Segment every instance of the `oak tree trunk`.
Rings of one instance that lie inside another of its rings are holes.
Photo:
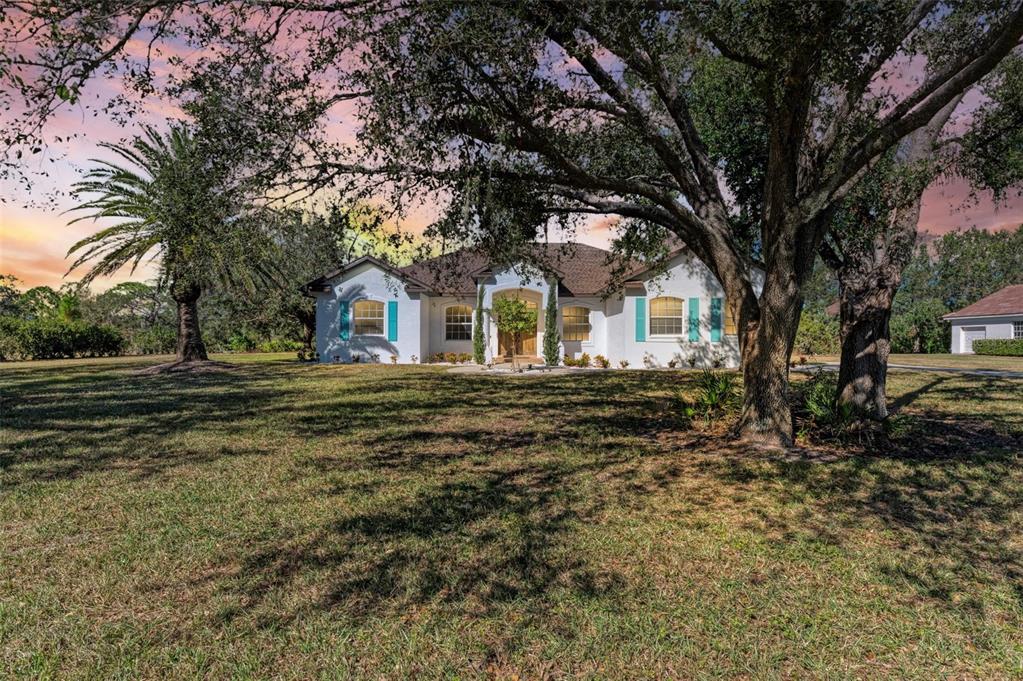
[[[890,350],[890,337],[889,324],[891,313],[891,301],[894,289],[875,290],[872,295],[860,297],[859,304],[847,299],[853,293],[843,288],[841,306],[841,357],[838,386],[838,399],[840,403],[849,405],[861,416],[877,420],[887,419],[886,388],[887,363]]]
[[[203,361],[208,359],[207,351],[202,339],[198,314],[198,301],[202,290],[197,284],[176,282],[171,287],[171,294],[177,305],[178,324],[177,343],[177,361]]]
[[[789,360],[799,317],[800,298],[797,294],[793,300],[788,296],[777,296],[774,301],[761,300],[759,320],[747,324],[744,342],[742,346],[742,365],[744,388],[744,402],[737,433],[745,442],[773,447],[788,447],[792,445],[794,430],[789,395]]]

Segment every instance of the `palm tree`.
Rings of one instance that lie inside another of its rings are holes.
[[[251,278],[254,271],[249,257],[259,240],[241,228],[240,210],[228,186],[229,170],[202,150],[202,146],[184,124],[174,122],[165,136],[147,125],[142,137],[135,137],[129,145],[101,144],[129,165],[94,159],[95,165],[75,187],[75,195],[93,195],[72,210],[91,211],[71,222],[115,218],[120,220],[73,245],[67,255],[78,254],[70,270],[88,262],[94,263],[82,281],[88,283],[98,276],[110,275],[130,263],[132,273],[146,257],[160,262],[160,284],[167,286],[178,310],[177,361],[207,360],[207,354],[199,325],[198,302],[203,290],[216,282]]]

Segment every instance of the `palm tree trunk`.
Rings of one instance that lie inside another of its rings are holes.
[[[171,294],[177,305],[178,324],[177,343],[177,361],[203,361],[208,360],[206,348],[202,339],[198,314],[198,301],[202,290],[197,284],[174,282],[171,287]]]

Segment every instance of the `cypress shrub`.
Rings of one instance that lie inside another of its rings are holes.
[[[548,297],[545,313],[545,326],[543,356],[546,366],[556,366],[559,362],[559,354],[560,336],[557,327],[557,283],[552,283],[549,288]]]
[[[474,320],[473,339],[473,359],[478,365],[482,365],[486,362],[485,341],[483,323],[483,288],[479,286]]]

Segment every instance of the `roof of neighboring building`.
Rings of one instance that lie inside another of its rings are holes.
[[[1007,286],[992,294],[960,310],[944,315],[942,319],[948,319],[1023,314],[1023,284]]]

